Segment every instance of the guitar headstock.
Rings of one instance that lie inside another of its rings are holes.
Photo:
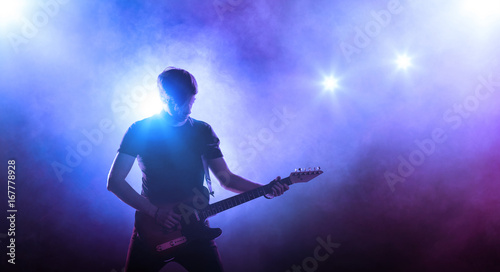
[[[321,167],[314,167],[313,169],[308,167],[307,171],[305,168],[301,168],[295,169],[295,171],[290,174],[290,179],[291,183],[307,182],[315,178],[323,173],[323,171],[319,168]]]

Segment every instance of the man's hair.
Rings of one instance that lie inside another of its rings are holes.
[[[168,103],[172,98],[176,103],[180,104],[184,103],[189,95],[193,95],[198,93],[196,78],[195,80],[194,76],[187,71],[179,68],[172,67],[168,67],[158,76],[157,83],[159,90],[161,99],[163,103]]]

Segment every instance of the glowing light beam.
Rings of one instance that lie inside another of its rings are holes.
[[[323,82],[324,89],[327,90],[332,91],[338,88],[339,87],[338,82],[338,80],[332,76],[328,76],[330,77],[326,77]]]
[[[399,55],[396,61],[397,65],[399,69],[403,69],[405,70],[412,65],[411,60],[412,59],[405,55],[401,55],[400,57]]]
[[[161,112],[163,106],[161,102],[160,98],[157,92],[153,91],[148,93],[144,100],[140,102],[140,105],[137,112],[138,118],[145,118]]]
[[[497,0],[465,0],[462,4],[462,8],[464,13],[470,17],[474,17],[477,22],[484,24],[489,24],[495,22],[500,14],[500,2]]]
[[[19,19],[22,15],[23,10],[24,8],[24,1],[18,0],[20,1],[0,0],[0,25],[6,25]]]

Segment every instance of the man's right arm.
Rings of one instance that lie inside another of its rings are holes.
[[[134,208],[154,218],[157,222],[166,227],[172,228],[179,224],[179,220],[182,218],[177,214],[171,209],[163,208],[160,209],[154,205],[146,198],[136,192],[125,179],[130,171],[136,158],[127,154],[118,152],[116,156],[108,176],[107,189],[112,192],[125,203]]]
[[[107,183],[107,189],[112,192],[125,203],[132,207],[153,217],[155,217],[158,208],[147,199],[136,192],[125,179],[130,171],[136,158],[127,154],[118,152],[115,158],[109,173]]]

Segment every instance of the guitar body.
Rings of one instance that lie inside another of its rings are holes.
[[[205,223],[205,218],[198,216],[198,210],[188,205],[191,201],[184,202],[160,206],[160,208],[171,208],[182,216],[180,227],[176,228],[169,228],[159,225],[154,218],[144,213],[137,211],[135,217],[135,226],[139,236],[145,243],[150,250],[156,255],[165,259],[172,258],[177,251],[185,247],[190,243],[197,240],[203,240],[207,241],[215,239],[222,234],[221,228],[210,228]]]

